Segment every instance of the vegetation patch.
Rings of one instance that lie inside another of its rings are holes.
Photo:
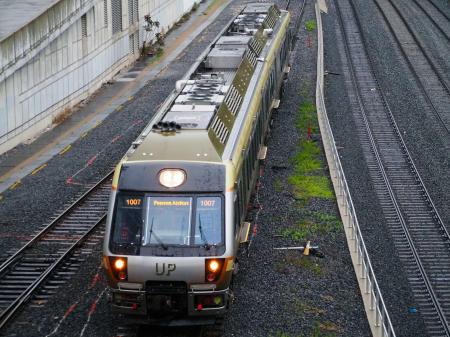
[[[296,256],[292,255],[293,256],[288,256],[286,259],[286,263],[289,265],[301,268],[308,270],[314,274],[315,277],[320,276],[323,274],[323,270],[319,260],[310,256],[306,256],[300,255]]]
[[[288,181],[293,187],[295,196],[298,200],[307,201],[312,198],[333,199],[334,193],[331,187],[330,182],[324,171],[321,156],[321,149],[319,145],[311,139],[313,135],[318,134],[319,130],[315,104],[305,100],[299,108],[296,124],[301,136],[297,153],[291,159],[294,166],[294,173],[289,177]]]
[[[310,32],[316,29],[316,21],[314,20],[308,20],[305,25],[306,30]]]
[[[334,337],[339,336],[341,332],[342,334],[343,328],[331,322],[327,321],[323,322],[319,321],[315,321],[312,331],[310,333],[302,332],[298,334],[291,334],[284,332],[278,332],[274,334],[268,335],[271,337]]]
[[[316,106],[312,103],[308,101],[304,101],[299,108],[299,113],[297,117],[297,127],[299,130],[303,130],[307,131],[310,127],[311,133],[315,134],[318,133],[319,129],[318,122],[316,116]]]
[[[343,331],[342,327],[339,326],[332,322],[328,321],[320,322],[322,321],[316,321],[312,332],[310,337],[333,337],[337,336],[337,334]]]
[[[309,315],[320,316],[325,314],[326,310],[319,308],[304,302],[305,301],[297,301],[295,304],[295,310],[297,314],[302,315],[308,314]]]
[[[283,188],[283,186],[281,180],[278,178],[277,177],[274,181],[274,187],[275,191],[279,193],[282,192]]]
[[[308,212],[304,214],[306,219],[299,223],[293,227],[284,229],[281,233],[282,236],[297,241],[303,242],[307,240],[310,240],[320,235],[330,234],[334,234],[338,232],[342,227],[342,223],[337,217],[320,212]]]

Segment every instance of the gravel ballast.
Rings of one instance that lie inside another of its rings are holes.
[[[258,231],[247,256],[245,250],[240,257],[240,270],[234,282],[235,303],[225,319],[225,336],[277,336],[290,337],[319,335],[324,336],[371,336],[342,228],[314,236],[312,244],[318,246],[324,257],[303,257],[300,251],[275,251],[276,247],[304,245],[304,243],[281,234],[299,222],[306,213],[319,212],[335,217],[339,216],[334,198],[326,199],[314,198],[307,202],[296,200],[289,178],[294,172],[292,161],[298,150],[298,141],[306,135],[297,129],[296,122],[300,105],[306,101],[314,102],[316,67],[316,31],[308,32],[304,29],[306,21],[315,20],[314,1],[307,1],[295,51],[292,56],[292,68],[280,108],[273,114],[273,124],[268,141],[268,156],[265,162],[258,195],[262,207],[258,215]],[[175,81],[181,77],[207,45],[246,1],[234,1],[186,50],[181,57],[171,64],[163,75],[150,82],[121,110],[114,113],[85,137],[77,141],[67,155],[52,159],[38,177],[27,177],[19,189],[7,192],[1,205],[0,216],[15,228],[4,232],[16,235],[27,235],[48,219],[58,209],[82,191],[86,187],[65,184],[66,179],[82,168],[88,159],[103,150],[93,164],[79,174],[76,181],[82,183],[93,182],[112,168],[158,106],[173,88]],[[100,270],[101,258],[101,245],[92,245],[92,250],[67,284],[42,307],[27,308],[5,332],[5,336],[97,336],[134,335],[137,331],[123,327],[121,319],[112,314],[104,294],[106,283]],[[198,328],[169,329],[144,328],[137,334],[156,336],[179,336],[198,335]],[[30,207],[27,211],[15,209],[13,201],[30,200]],[[103,146],[120,133],[124,136],[113,146]],[[299,15],[300,3],[292,2],[291,7],[294,17]],[[8,240],[0,241],[0,247],[14,247]],[[249,220],[255,220],[257,210],[251,210]],[[321,147],[319,138],[314,134],[317,143]],[[17,225],[17,219],[22,219],[22,225]],[[286,1],[279,1],[281,7]]]
[[[328,112],[354,202],[369,254],[396,332],[398,336],[426,336],[425,328],[419,312],[415,311],[415,301],[407,280],[404,274],[389,232],[382,215],[382,211],[375,193],[362,150],[349,103],[348,90],[354,90],[343,85],[348,76],[345,72],[345,53],[342,46],[342,39],[336,17],[335,8],[332,4],[329,8],[329,14],[324,17],[325,35],[326,70],[339,75],[328,74],[326,81],[326,100]],[[374,70],[408,148],[431,196],[446,224],[449,224],[448,199],[448,143],[450,139],[436,120],[405,61],[373,1],[354,1],[357,9],[359,18],[363,25],[363,33],[368,43],[368,51],[374,63]]]

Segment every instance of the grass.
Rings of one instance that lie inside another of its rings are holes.
[[[147,64],[151,64],[159,60],[164,54],[164,49],[162,47],[158,47],[155,52],[153,57],[150,58],[147,62]]]
[[[311,337],[333,337],[337,336],[337,333],[342,332],[343,328],[331,322],[327,321],[322,322],[320,321],[315,321],[315,322],[312,333],[311,332]]]
[[[289,265],[295,266],[301,268],[311,271],[316,277],[320,276],[323,274],[323,270],[321,265],[318,259],[314,258],[309,257],[311,256],[295,255],[297,256],[291,255],[293,256],[288,256],[286,259],[286,263]]]
[[[285,332],[278,332],[274,334],[268,335],[271,337],[334,337],[338,336],[338,333],[342,333],[343,329],[339,326],[331,322],[327,321],[322,322],[320,321],[315,321],[312,331],[308,334],[303,332],[298,334],[292,335]]]
[[[283,191],[283,186],[281,180],[278,178],[277,177],[274,181],[274,187],[275,191],[279,193]]]
[[[341,230],[342,226],[341,220],[335,216],[320,212],[305,212],[304,214],[305,220],[299,223],[293,228],[289,228],[284,230],[281,234],[285,237],[287,237],[297,241],[304,241],[312,237],[320,234],[322,235],[335,233]]]
[[[306,22],[305,26],[306,30],[310,32],[316,29],[316,21],[314,20],[310,20]]]
[[[295,310],[298,315],[303,315],[307,314],[309,315],[320,316],[325,314],[326,310],[316,307],[304,302],[305,301],[296,301],[295,306]]]
[[[299,106],[296,126],[300,132],[301,138],[297,152],[291,159],[294,166],[294,173],[288,178],[288,182],[293,186],[295,196],[298,200],[307,201],[312,198],[333,199],[334,195],[330,182],[323,169],[323,160],[321,157],[321,147],[315,142],[308,137],[318,133],[319,131],[315,105],[309,101],[305,101]]]
[[[309,127],[311,128],[313,133],[318,133],[318,124],[316,116],[316,106],[312,103],[308,101],[304,101],[299,108],[299,114],[297,118],[297,128],[301,130],[305,130]]]

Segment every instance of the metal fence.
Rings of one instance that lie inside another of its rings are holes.
[[[341,215],[347,237],[349,248],[352,254],[352,258],[356,274],[360,287],[370,326],[374,336],[383,336],[396,337],[395,333],[378,285],[363,238],[348,186],[335,143],[332,131],[327,115],[324,97],[323,85],[324,75],[323,48],[323,36],[320,10],[318,4],[316,4],[316,12],[318,37],[316,104],[320,129],[332,180],[336,194]]]

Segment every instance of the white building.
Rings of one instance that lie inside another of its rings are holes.
[[[50,125],[55,116],[89,96],[122,68],[128,65],[138,57],[143,38],[143,15],[151,14],[152,19],[160,22],[160,28],[166,30],[176,22],[185,13],[191,9],[195,0],[0,0],[0,154],[38,133]]]

